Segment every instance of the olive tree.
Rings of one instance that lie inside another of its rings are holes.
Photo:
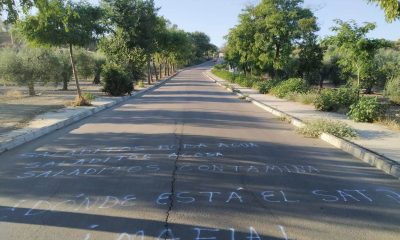
[[[19,49],[7,48],[1,50],[0,67],[0,74],[4,80],[15,83],[21,86],[28,86],[29,96],[36,96],[34,85],[37,82],[47,83],[60,77],[59,73],[60,65],[56,55],[49,49],[37,48],[27,48]]]
[[[73,50],[73,46],[85,46],[91,43],[97,39],[99,34],[103,32],[104,29],[101,23],[102,15],[102,10],[98,7],[92,6],[85,2],[75,3],[70,1],[56,0],[48,0],[46,8],[39,11],[34,15],[29,15],[18,23],[22,33],[29,41],[41,45],[47,45],[59,47],[64,46],[68,46],[69,50],[70,59],[77,90],[77,98],[76,105],[86,105],[87,103],[82,95],[79,83],[77,70],[74,58]]]

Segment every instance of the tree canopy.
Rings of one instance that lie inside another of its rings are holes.
[[[302,6],[304,0],[262,0],[260,4],[246,8],[239,17],[240,23],[232,29],[227,37],[228,43],[226,48],[227,59],[233,66],[238,67],[245,72],[265,71],[273,75],[277,75],[281,76],[288,67],[294,48],[300,44],[302,50],[307,51],[305,47],[308,44],[314,44],[316,40],[315,33],[318,29],[314,15],[310,10]]]
[[[62,46],[69,46],[71,62],[76,83],[78,98],[84,102],[79,85],[78,76],[75,65],[73,54],[73,46],[85,46],[96,40],[103,31],[103,25],[101,24],[102,16],[102,10],[98,7],[96,7],[84,2],[74,3],[70,1],[56,0],[50,0],[46,2],[46,7],[41,8],[36,15],[29,15],[24,19],[18,22],[17,26],[21,29],[21,33],[25,36],[28,41],[40,45],[45,45],[61,47]]]
[[[389,46],[389,42],[378,39],[370,39],[366,37],[366,34],[377,27],[374,23],[366,23],[362,26],[358,26],[354,21],[345,22],[340,20],[336,20],[337,25],[331,29],[337,33],[337,34],[326,39],[327,42],[337,48],[335,49],[341,56],[339,63],[345,71],[353,73],[357,76],[358,85],[361,86],[362,81],[369,90],[372,86],[371,80],[373,80],[372,73],[375,69],[374,64],[374,59],[377,52],[381,47]]]
[[[389,22],[392,22],[396,20],[396,19],[400,19],[400,1],[398,0],[368,0],[368,1],[376,4],[382,8],[385,12],[386,18]]]

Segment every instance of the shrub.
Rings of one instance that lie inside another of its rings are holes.
[[[102,76],[103,74],[102,84],[103,82],[103,92],[105,92],[111,95],[112,96],[120,96],[124,95],[128,93],[130,95],[133,90],[133,84],[129,77],[128,73],[127,73],[120,67],[114,64],[110,64],[108,63],[103,66]]]
[[[328,133],[333,135],[337,137],[347,137],[352,138],[357,136],[357,135],[356,131],[346,124],[342,122],[338,121],[335,121],[327,119],[318,119],[311,121],[307,122],[305,127],[299,128],[298,127],[297,132],[307,137],[317,138],[318,137],[323,133]]]
[[[358,89],[346,88],[343,87],[338,89],[326,89],[322,90],[318,97],[315,99],[314,104],[315,108],[322,111],[337,111],[344,108],[348,109],[350,106],[358,101],[359,97]]]
[[[271,89],[277,85],[280,81],[276,80],[274,80],[270,79],[272,80],[262,81],[258,86],[258,90],[261,94],[265,94],[269,93]]]
[[[347,115],[353,120],[359,122],[372,122],[378,119],[382,112],[380,106],[380,105],[376,97],[375,98],[371,97],[362,97],[358,102],[352,105],[351,104],[350,110]]]
[[[306,92],[308,88],[306,84],[302,79],[298,78],[292,78],[290,79],[289,79],[280,83],[271,89],[271,93],[272,93],[278,97],[281,98],[283,98],[290,93],[296,92],[299,93]]]
[[[83,92],[85,93],[82,93],[83,98],[89,102],[93,101],[96,97],[96,96],[91,93],[87,92]]]
[[[386,96],[394,103],[400,105],[400,77],[395,77],[397,78],[393,78],[386,83],[385,90],[385,96]]]

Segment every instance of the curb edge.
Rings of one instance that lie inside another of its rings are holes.
[[[94,115],[99,112],[109,109],[117,105],[130,99],[136,98],[140,97],[149,91],[154,89],[160,86],[168,81],[174,77],[182,71],[180,70],[175,73],[167,78],[158,82],[153,85],[139,91],[135,93],[131,96],[124,96],[113,100],[113,101],[93,108],[87,109],[81,112],[72,115],[66,119],[61,120],[52,124],[36,129],[32,130],[28,130],[24,133],[13,138],[0,143],[0,154],[7,151],[29,142],[48,134],[78,122],[90,116]]]
[[[400,164],[391,159],[376,153],[372,151],[346,139],[337,137],[327,133],[322,133],[319,139],[320,139],[347,153],[372,166],[400,180]],[[276,116],[280,117],[284,117],[290,119],[290,124],[291,124],[298,128],[306,125],[302,120],[295,117],[280,110],[263,103],[248,96],[247,99],[253,104]],[[221,79],[213,74],[212,74],[210,70],[203,72],[204,75],[213,81],[218,85],[222,87],[236,95],[243,97],[244,95],[236,92],[229,88],[225,87],[221,82],[228,83],[227,81]]]

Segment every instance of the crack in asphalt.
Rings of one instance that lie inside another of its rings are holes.
[[[176,174],[178,168],[177,164],[180,156],[181,155],[182,145],[182,137],[183,133],[184,123],[181,124],[181,129],[180,133],[176,133],[178,132],[179,125],[177,121],[175,124],[174,134],[176,145],[178,146],[177,149],[176,155],[177,155],[174,160],[174,165],[173,170],[171,176],[171,185],[170,192],[168,209],[167,209],[164,227],[165,227],[165,236],[164,240],[166,240],[170,237],[169,234],[170,231],[169,226],[169,222],[170,212],[171,212],[174,205],[175,190]]]

